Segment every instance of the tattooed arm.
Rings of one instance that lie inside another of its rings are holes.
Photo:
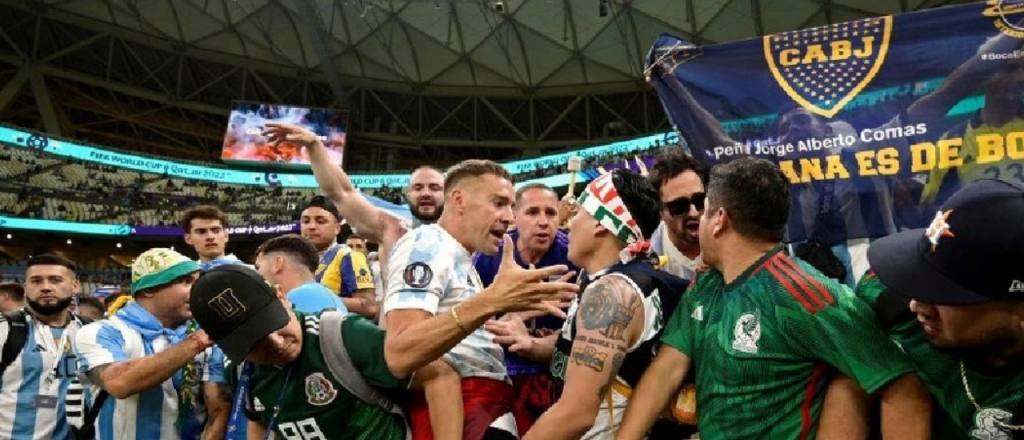
[[[524,440],[578,440],[593,426],[602,402],[606,399],[629,347],[634,345],[642,333],[645,318],[640,293],[635,291],[632,285],[618,277],[604,277],[594,283],[583,293],[576,317],[576,333],[567,367],[564,390],[558,401],[546,412],[528,432]]]
[[[374,289],[361,289],[354,292],[351,298],[340,298],[348,311],[352,313],[356,313],[370,319],[375,319],[379,311],[379,307],[376,301],[376,293]]]
[[[202,440],[219,440],[225,437],[231,410],[232,402],[231,391],[226,383],[204,382],[202,386],[203,397],[207,408],[208,418],[202,434]]]

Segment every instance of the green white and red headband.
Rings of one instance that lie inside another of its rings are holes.
[[[649,245],[640,228],[621,198],[612,181],[612,173],[607,173],[600,176],[587,185],[577,202],[580,207],[596,219],[598,223],[628,245],[623,252],[622,258],[624,262],[634,258],[639,254],[649,252]]]

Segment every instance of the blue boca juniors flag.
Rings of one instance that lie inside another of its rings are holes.
[[[751,154],[776,162],[792,184],[792,208],[787,240],[797,242],[813,238],[832,245],[852,239],[881,237],[903,228],[924,227],[934,218],[937,206],[963,185],[987,177],[1024,184],[1024,1],[992,0],[984,2],[868,19],[776,34],[737,42],[698,47],[674,36],[662,35],[647,56],[648,73],[676,130],[698,160],[708,167]]]

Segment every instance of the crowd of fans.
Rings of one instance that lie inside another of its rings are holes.
[[[0,214],[24,218],[134,225],[169,226],[174,224],[166,220],[186,207],[204,204],[222,206],[231,224],[280,224],[296,221],[296,208],[317,193],[314,189],[237,185],[198,180],[188,180],[75,160],[66,160],[30,150],[0,145]],[[606,152],[602,154],[581,153],[584,169],[615,163],[641,156],[652,156],[663,147],[659,140],[647,147],[635,152]],[[565,161],[542,161],[537,162],[537,167],[514,175],[519,180],[538,178],[567,172]],[[396,204],[404,204],[404,187],[384,187],[364,190],[368,195]]]

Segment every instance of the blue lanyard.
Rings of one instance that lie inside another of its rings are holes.
[[[288,366],[284,383],[279,393],[279,396],[273,410],[273,414],[269,423],[268,424],[263,440],[269,440],[274,428],[277,417],[280,411],[282,402],[289,385],[294,363]]]
[[[241,428],[243,410],[245,406],[252,375],[254,370],[254,365],[250,362],[243,362],[241,365],[241,371],[238,385],[233,403],[228,425],[225,440],[246,440],[241,437]],[[286,373],[286,377],[273,410],[273,415],[266,429],[263,440],[269,440],[271,435],[286,392],[287,391],[294,365],[289,365]]]
[[[242,436],[242,428],[241,423],[246,422],[242,420],[243,407],[244,409],[250,381],[254,369],[254,365],[250,362],[242,362],[238,385],[235,391],[233,404],[225,438],[225,440],[245,440]]]

